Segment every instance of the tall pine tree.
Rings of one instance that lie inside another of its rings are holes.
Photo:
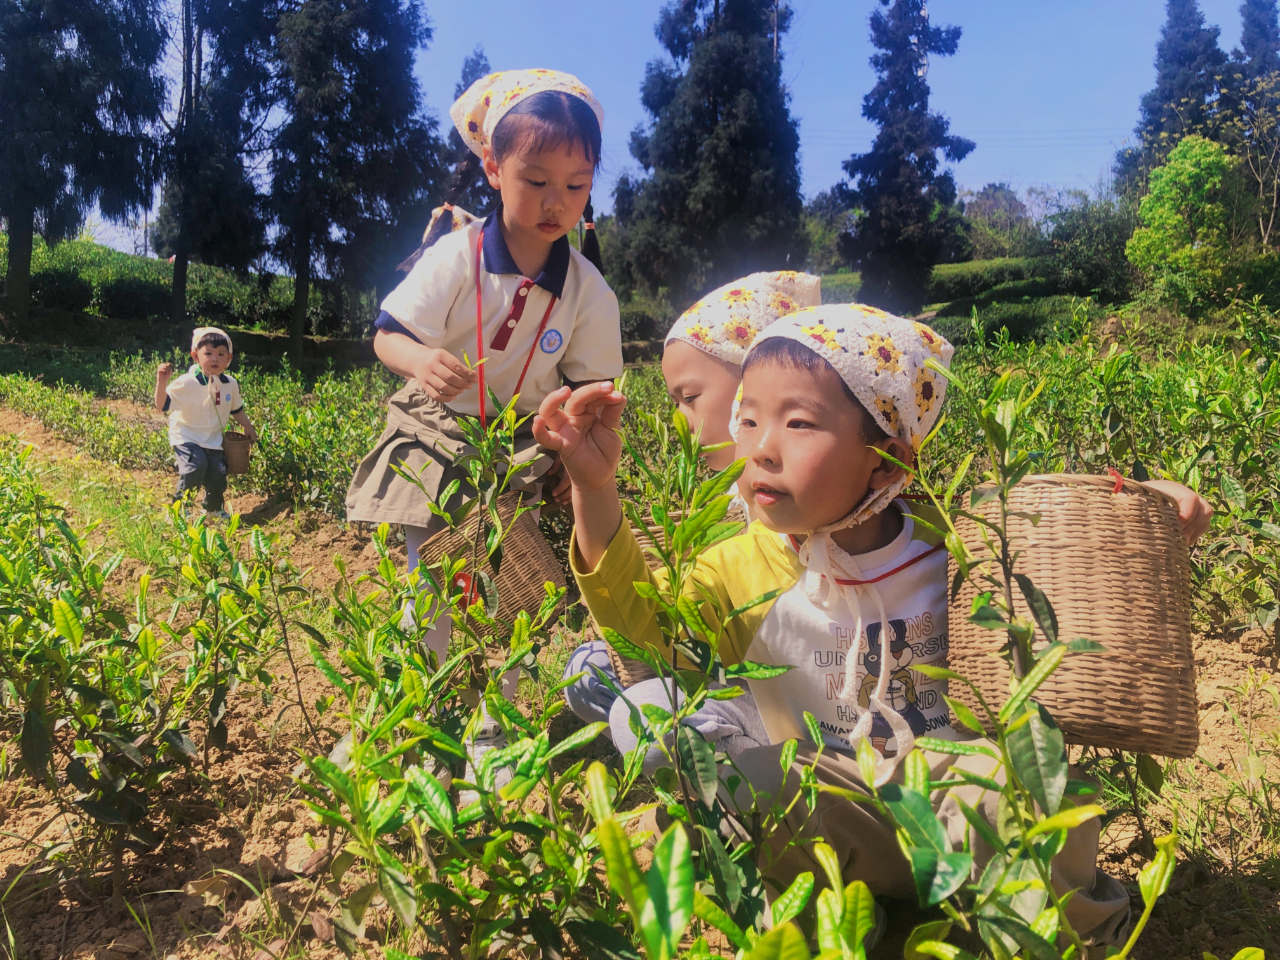
[[[1116,173],[1121,189],[1130,190],[1145,186],[1145,174],[1159,164],[1187,132],[1207,129],[1212,101],[1218,96],[1225,78],[1227,57],[1219,47],[1219,27],[1206,25],[1197,0],[1166,0],[1166,20],[1155,52],[1156,86],[1141,99],[1139,122],[1135,131],[1141,146],[1123,149],[1117,156]]]
[[[1242,68],[1247,79],[1254,80],[1280,71],[1280,19],[1277,8],[1277,0],[1245,0],[1241,4],[1242,32],[1240,48],[1234,51],[1233,58]]]
[[[464,209],[479,216],[486,215],[496,207],[498,194],[489,184],[483,169],[476,169],[471,183],[466,187],[457,204]],[[482,47],[478,45],[469,56],[464,59],[460,77],[454,91],[454,100],[458,98],[477,80],[492,72],[489,61]],[[465,145],[457,131],[451,127],[448,136],[448,159],[453,165],[470,154],[470,148]]]
[[[430,196],[438,195],[441,145],[434,122],[422,116],[420,91],[413,73],[415,51],[431,38],[418,0],[291,0],[280,18],[276,47],[278,56],[278,106],[285,116],[272,145],[272,206],[279,228],[274,252],[294,272],[294,299],[291,324],[291,353],[301,357],[310,292],[318,265],[328,277],[342,277],[355,285],[377,283],[403,253],[405,234],[421,230]]]
[[[880,0],[890,9],[871,13],[871,40],[878,52],[870,60],[880,79],[863,101],[863,115],[881,128],[869,153],[853,156],[842,165],[853,183],[842,188],[848,206],[861,210],[852,229],[842,237],[841,249],[863,271],[859,299],[896,312],[913,314],[923,303],[932,266],[944,260],[959,230],[954,178],[949,170],[940,170],[939,154],[955,163],[974,150],[974,142],[949,134],[949,120],[929,110],[930,89],[926,80],[929,57],[954,55],[961,35],[960,27],[935,27],[930,23],[924,0]]]
[[[245,152],[255,146],[264,116],[271,106],[271,48],[278,12],[274,0],[180,0],[176,52],[180,65],[178,105],[165,142],[166,180],[155,235],[157,253],[174,258],[170,319],[176,324],[185,323],[188,267],[191,260],[243,270],[265,251],[265,227],[259,194],[245,167]]]
[[[75,233],[95,203],[106,218],[121,221],[149,202],[158,169],[156,145],[149,131],[160,115],[164,88],[158,67],[165,40],[157,0],[96,0],[92,3],[68,3],[61,0],[8,0],[0,5],[0,211],[7,223],[9,235],[6,295],[12,317],[23,322],[28,314],[33,236],[36,230],[52,243]]]
[[[621,178],[615,193],[617,241],[608,252],[611,277],[622,287],[668,288],[679,305],[709,288],[758,269],[801,269],[805,245],[802,230],[797,124],[790,114],[778,42],[790,26],[791,8],[774,0],[674,0],[663,9],[655,32],[672,59],[650,62],[642,86],[642,102],[653,122],[632,132],[631,152],[648,174],[641,179]]]

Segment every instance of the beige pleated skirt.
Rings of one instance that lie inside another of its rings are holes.
[[[445,527],[445,523],[428,508],[455,479],[460,481],[459,489],[441,509],[451,510],[476,494],[465,469],[458,466],[456,461],[474,452],[457,423],[461,416],[430,397],[415,378],[389,400],[387,426],[373,450],[362,459],[355,472],[346,497],[346,516],[349,521],[400,524],[428,529],[427,537]],[[531,418],[517,431],[512,476],[507,489],[536,494],[541,476],[550,468],[553,459],[535,443]],[[421,483],[420,487],[404,474],[414,477]]]

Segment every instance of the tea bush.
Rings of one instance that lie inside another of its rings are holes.
[[[22,754],[34,776],[56,779],[102,852],[155,840],[149,799],[155,778],[218,745],[227,686],[234,680],[276,690],[272,672],[292,633],[330,686],[317,703],[295,701],[310,733],[299,787],[331,837],[312,897],[331,904],[339,947],[355,953],[373,896],[382,896],[396,919],[383,944],[460,959],[509,952],[657,960],[709,960],[712,928],[744,960],[811,956],[865,958],[876,909],[866,885],[844,882],[834,851],[816,842],[812,856],[824,868],[765,898],[766,846],[790,808],[812,809],[821,788],[810,766],[791,808],[765,796],[741,806],[718,790],[733,762],[683,722],[728,677],[764,679],[787,668],[747,663],[726,667],[718,656],[726,612],[687,602],[699,554],[738,530],[724,519],[739,465],[709,476],[683,418],[671,420],[656,369],[631,372],[623,388],[634,401],[623,427],[631,454],[622,472],[631,522],[664,528],[655,554],[667,577],[653,592],[665,640],[694,667],[679,670],[613,632],[606,637],[621,655],[644,660],[685,694],[675,711],[650,710],[638,750],[609,768],[578,752],[604,732],[599,723],[553,738],[564,683],[539,662],[562,594],[548,585],[541,606],[501,619],[496,585],[480,569],[498,565],[510,520],[497,507],[517,419],[509,410],[471,431],[474,497],[446,519],[457,528],[477,519],[467,556],[431,557],[413,574],[398,568],[387,551],[388,528],[376,531],[377,570],[343,577],[327,597],[300,587],[263,533],[187,526],[174,511],[175,568],[168,590],[180,614],[156,618],[144,598],[129,617],[96,586],[109,572],[32,481],[19,454],[0,461],[0,557],[0,673],[23,725]],[[921,483],[949,517],[965,513],[970,474],[1008,488],[1030,469],[1169,475],[1204,491],[1225,508],[1197,562],[1202,616],[1221,628],[1246,621],[1275,627],[1279,534],[1274,453],[1280,446],[1280,327],[1265,309],[1243,310],[1228,343],[1133,330],[1141,353],[1096,342],[1084,303],[1043,343],[1019,344],[1003,333],[962,346],[951,372],[957,383],[945,423],[925,449]],[[951,542],[988,597],[980,612],[1019,675],[1005,704],[985,703],[981,717],[956,710],[957,722],[988,738],[966,744],[921,740],[932,751],[984,755],[1000,775],[978,777],[955,768],[936,781],[919,751],[903,758],[904,779],[856,797],[895,825],[924,911],[909,943],[919,957],[1082,957],[1083,949],[1047,873],[1070,828],[1098,814],[1091,785],[1069,781],[1061,734],[1033,694],[1065,657],[1084,646],[1057,642],[1050,601],[1027,584],[1035,616],[1021,619],[1009,603],[1014,555],[984,566]],[[377,369],[315,378],[247,371],[242,379],[251,413],[275,439],[264,443],[251,482],[315,495],[329,509],[382,424],[381,403],[397,382]],[[9,373],[0,383],[6,405],[26,404],[67,432],[126,458],[136,453],[106,444],[106,433],[146,446],[88,392]],[[978,866],[969,847],[950,848],[934,802],[959,783],[998,794],[1003,815],[995,825],[960,809],[996,856]],[[133,401],[149,398],[156,358],[116,357],[76,382]],[[1176,834],[1161,837],[1137,884],[1145,908],[1119,956],[1130,956],[1172,872]],[[488,712],[509,740],[468,772],[466,744]],[[457,626],[453,649],[442,663],[420,640],[447,613]],[[500,679],[512,667],[529,674],[524,696],[508,701]],[[666,754],[652,783],[640,783],[640,759],[654,746]],[[333,627],[308,623],[308,608],[331,608]],[[27,657],[33,638],[63,656]],[[651,863],[643,871],[635,849],[652,839]],[[156,715],[160,689],[180,710]],[[498,786],[498,767],[514,768],[511,782]],[[53,734],[72,725],[73,749]],[[659,836],[650,813],[673,821]],[[875,767],[865,744],[858,760]]]
[[[69,240],[50,247],[36,236],[32,251],[33,300],[42,306],[69,311],[90,310],[102,316],[121,320],[161,317],[168,315],[173,268],[167,261],[123,253],[87,239]],[[294,290],[291,279],[271,274],[243,275],[193,262],[188,273],[188,316],[197,323],[269,330],[288,329]],[[312,331],[329,335],[363,335],[369,319],[377,314],[372,293],[347,294],[322,281],[314,284],[308,303],[308,320]],[[0,278],[7,263],[7,236],[0,232]]]
[[[1047,275],[1048,258],[1004,258],[938,265],[933,269],[927,293],[927,302],[940,303],[978,296],[1003,284],[1040,279]]]
[[[270,669],[288,635],[278,598],[282,589],[298,589],[296,576],[270,537],[257,530],[247,536],[234,520],[224,532],[185,523],[181,506],[172,510],[174,560],[169,579],[171,598],[161,616],[152,613],[151,574],[140,577],[132,604],[106,589],[122,558],[89,546],[94,528],[74,530],[63,507],[46,493],[32,465],[31,450],[8,438],[0,442],[0,684],[3,713],[20,727],[18,750],[22,770],[51,791],[77,843],[59,844],[36,872],[63,872],[107,885],[118,908],[124,896],[124,852],[152,850],[164,840],[164,826],[157,814],[159,786],[175,772],[202,759],[207,772],[209,747],[226,745],[225,710],[230,689],[259,686],[269,698],[273,680]]]
[[[35,301],[47,307],[69,311],[85,311],[93,301],[94,290],[92,284],[71,270],[53,268],[33,272],[31,279],[31,295]]]

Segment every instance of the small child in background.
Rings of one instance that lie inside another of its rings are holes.
[[[597,245],[584,242],[583,253],[572,248],[566,235],[583,217],[601,155],[603,110],[590,91],[572,75],[542,69],[498,72],[476,81],[455,103],[449,113],[470,153],[455,173],[451,189],[414,258],[408,276],[383,302],[373,346],[383,365],[409,382],[389,401],[387,428],[357,468],[346,499],[346,519],[404,526],[410,570],[418,566],[425,542],[446,526],[429,505],[456,480],[463,485],[444,508],[453,509],[477,493],[467,485],[468,474],[455,462],[469,451],[460,420],[484,420],[494,412],[489,390],[504,404],[517,394],[516,413],[528,416],[564,381],[574,385],[616,379],[623,371],[618,303],[600,271]],[[541,487],[567,498],[568,484],[547,476],[553,461],[536,443],[529,423],[518,429],[510,489],[535,496]],[[481,223],[452,207],[481,165],[501,199],[498,209]],[[473,762],[506,742],[497,723],[488,721],[468,749]],[[451,637],[451,618],[445,614],[424,634],[423,641],[443,662]],[[504,694],[514,697],[517,672],[504,677]],[[499,785],[511,776],[509,768],[498,772]],[[419,478],[421,488],[401,474]]]
[[[227,481],[227,468],[223,453],[223,435],[231,420],[239,425],[249,440],[257,442],[257,433],[244,410],[238,381],[226,372],[233,357],[232,340],[223,330],[212,327],[201,327],[194,330],[191,347],[192,367],[171,383],[174,365],[162,362],[157,369],[154,403],[157,410],[169,413],[169,439],[176,456],[179,478],[174,500],[180,499],[187,491],[203,488],[206,516],[212,519],[230,519],[223,505]]]

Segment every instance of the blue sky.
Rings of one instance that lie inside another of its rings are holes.
[[[951,118],[953,132],[977,141],[977,150],[955,168],[958,183],[975,189],[990,181],[1005,180],[1019,189],[1039,184],[1081,188],[1096,184],[1136,123],[1139,97],[1153,86],[1155,46],[1164,17],[1164,0],[932,0],[928,8],[934,23],[962,26],[963,35],[955,57],[934,59],[929,74],[934,108]],[[620,172],[638,169],[626,148],[630,131],[646,118],[638,97],[646,61],[664,54],[652,32],[663,0],[528,2],[469,0],[441,3],[426,2],[436,36],[419,59],[418,75],[427,102],[443,124],[464,57],[481,43],[495,69],[540,66],[570,71],[592,87],[605,107],[605,165],[596,205],[608,209],[610,188]],[[868,147],[875,130],[861,115],[861,99],[873,84],[868,18],[877,0],[791,0],[796,19],[784,42],[785,74],[801,133],[803,188],[808,197],[841,178],[841,160]],[[1221,46],[1229,52],[1239,41],[1239,0],[1200,0],[1206,19],[1222,28]]]
[[[1031,186],[1089,188],[1102,179],[1116,150],[1132,135],[1141,95],[1154,86],[1154,50],[1164,18],[1164,0],[930,0],[929,10],[934,23],[959,25],[963,31],[957,54],[931,63],[932,107],[950,117],[953,132],[976,141],[977,149],[954,169],[959,185],[975,190],[991,181],[1007,181],[1020,192]],[[646,62],[664,55],[652,31],[664,0],[559,0],[555,3],[506,0],[423,0],[435,36],[418,58],[417,73],[427,107],[444,127],[463,60],[480,43],[494,68],[549,67],[575,73],[594,90],[605,108],[604,163],[595,198],[597,210],[610,211],[612,187],[621,172],[639,170],[626,148],[631,129],[647,119],[638,99]],[[809,197],[840,180],[842,160],[869,147],[876,129],[861,116],[861,99],[873,84],[868,19],[878,0],[790,0],[796,16],[783,45],[785,79],[792,93],[792,110],[800,125],[803,190]],[[1239,0],[1199,0],[1207,21],[1222,28],[1220,44],[1228,52],[1239,44]],[[138,246],[140,232],[98,221],[91,228],[102,241],[128,251]]]

